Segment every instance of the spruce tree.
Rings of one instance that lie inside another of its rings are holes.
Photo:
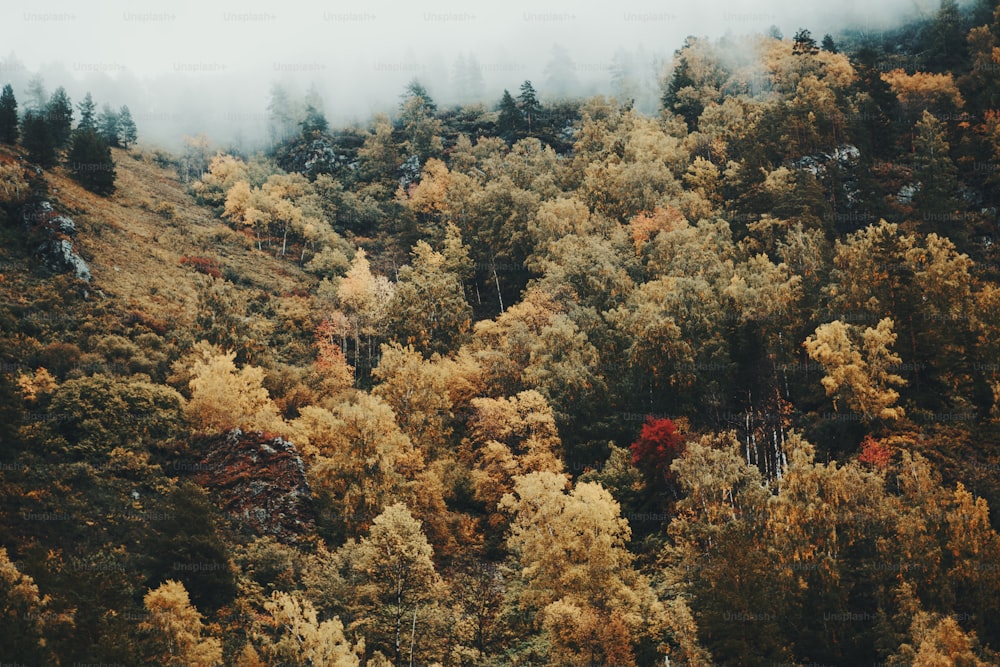
[[[24,116],[21,129],[23,145],[27,150],[31,161],[43,167],[50,167],[56,163],[56,145],[51,126],[47,121],[43,113],[28,109]]]
[[[498,132],[501,136],[509,141],[513,140],[515,134],[520,124],[520,114],[515,99],[510,95],[509,91],[505,89],[500,103],[498,109],[499,113],[498,124]]]
[[[47,98],[44,83],[41,77],[36,75],[28,82],[25,109],[41,113],[44,110]]]
[[[67,159],[67,166],[75,179],[87,189],[97,194],[106,195],[111,194],[115,188],[115,168],[109,145],[101,134],[93,130],[77,130],[73,135],[73,140]]]
[[[136,142],[137,138],[137,128],[127,105],[123,105],[119,112],[118,121],[120,132],[120,139],[123,148],[127,148]]]
[[[535,91],[530,81],[526,80],[521,86],[520,93],[518,100],[520,107],[521,114],[527,125],[527,133],[532,133],[532,124],[537,124],[538,118],[541,112],[541,106],[539,102]]]
[[[690,130],[695,129],[699,118],[704,110],[704,105],[697,96],[679,94],[682,90],[697,87],[697,83],[692,75],[692,69],[684,52],[696,43],[696,38],[688,37],[685,41],[683,47],[675,52],[675,59],[676,65],[672,76],[662,98],[662,104],[666,110],[679,114],[684,118]]]
[[[419,97],[423,102],[423,107],[428,115],[432,115],[437,112],[437,106],[429,94],[426,88],[417,79],[413,79],[407,86],[404,93],[399,107],[403,109],[410,98]]]
[[[121,147],[120,136],[119,115],[107,104],[105,104],[98,118],[98,129],[104,140],[110,147]]]
[[[794,35],[793,53],[797,55],[815,55],[820,51],[815,40],[812,36],[810,31],[806,29],[801,29]]]
[[[50,128],[56,149],[65,148],[69,142],[72,129],[73,110],[71,100],[63,87],[59,87],[51,96],[45,110],[45,116]]]
[[[311,104],[308,104],[306,108],[305,117],[300,123],[303,136],[308,137],[315,133],[325,133],[329,128],[328,122],[323,112]]]
[[[16,143],[19,137],[17,107],[17,103],[11,84],[6,84],[0,94],[0,142],[12,145]]]
[[[87,92],[84,99],[77,107],[81,114],[78,129],[81,130],[96,130],[96,105],[93,100],[91,94]]]
[[[920,181],[920,189],[914,198],[914,204],[926,219],[936,219],[940,216],[955,212],[952,195],[957,189],[956,167],[949,154],[950,148],[943,123],[925,109],[921,120],[916,124],[914,142],[914,177]]]

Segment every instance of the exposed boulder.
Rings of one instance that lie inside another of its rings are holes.
[[[311,179],[315,179],[319,174],[332,174],[348,166],[352,156],[344,152],[336,140],[326,135],[316,133],[310,137],[302,137],[281,147],[277,153],[277,160],[280,166],[288,171],[299,172]]]
[[[79,279],[89,283],[92,277],[90,269],[85,260],[75,251],[71,237],[78,233],[75,223],[70,217],[56,214],[50,202],[43,200],[25,207],[22,216],[25,227],[29,233],[40,241],[36,249],[36,253],[47,268],[57,273],[72,273]]]
[[[62,216],[58,216],[50,219],[50,224],[61,234],[68,236],[73,236],[77,234],[77,229],[74,221],[68,217]]]
[[[860,151],[856,146],[845,144],[836,147],[829,153],[824,152],[803,156],[791,161],[791,167],[808,171],[818,177],[825,172],[829,164],[834,163],[845,169],[856,164],[860,156]]]
[[[54,238],[41,242],[36,251],[45,266],[56,273],[63,273],[72,272],[79,279],[89,283],[92,277],[89,267],[83,258],[76,253],[70,240],[63,238]]]
[[[201,462],[195,465],[195,480],[207,489],[238,528],[247,529],[258,535],[271,535],[285,543],[298,543],[316,532],[311,490],[306,477],[304,464],[293,443],[280,437],[268,437],[260,432],[246,432],[233,428],[227,435],[211,438],[202,445],[208,451]]]

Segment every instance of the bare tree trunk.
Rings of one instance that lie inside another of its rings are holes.
[[[415,606],[413,615],[413,619],[411,633],[410,655],[409,666],[413,667],[413,661],[415,641],[415,634],[417,615],[417,607]]]
[[[402,611],[402,584],[397,581],[397,604],[396,609],[395,658],[394,663],[396,667],[400,667],[401,663],[401,637]]]
[[[496,268],[495,257],[491,261],[491,267],[497,290],[500,310],[501,314],[504,312],[504,308],[500,286],[500,285]]]

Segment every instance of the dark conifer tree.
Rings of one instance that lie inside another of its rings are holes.
[[[0,142],[12,145],[17,142],[19,135],[18,125],[17,102],[11,84],[6,84],[0,94]]]
[[[56,145],[51,126],[42,112],[37,112],[29,109],[24,116],[21,129],[23,145],[28,151],[30,160],[44,167],[50,167],[56,163]]]
[[[104,140],[110,147],[121,147],[120,136],[119,115],[107,104],[105,104],[98,118],[98,129]]]
[[[103,195],[111,194],[115,188],[115,167],[109,146],[101,134],[92,130],[77,130],[73,135],[73,140],[67,159],[67,165],[74,178],[87,189],[95,193]]]
[[[510,95],[509,91],[505,89],[499,106],[498,131],[500,135],[508,141],[512,141],[520,125],[520,114],[515,99]]]
[[[127,148],[136,142],[137,138],[137,128],[127,105],[123,105],[119,112],[119,118],[120,140],[123,148]]]
[[[70,98],[63,87],[58,87],[50,98],[45,110],[45,116],[50,128],[56,149],[63,149],[68,145],[72,131],[73,109]]]
[[[93,100],[91,95],[88,91],[84,99],[77,107],[81,114],[78,129],[83,130],[96,130],[96,105]]]
[[[531,134],[533,127],[537,123],[541,114],[541,106],[537,98],[536,92],[530,81],[527,80],[522,83],[518,99],[521,115],[525,122],[527,134]]]
[[[816,43],[809,30],[805,29],[799,29],[794,36],[793,53],[797,55],[815,55],[819,52],[819,48]]]

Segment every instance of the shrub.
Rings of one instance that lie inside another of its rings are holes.
[[[180,264],[190,266],[200,273],[216,278],[222,278],[222,272],[218,261],[210,258],[195,256],[182,256]]]

